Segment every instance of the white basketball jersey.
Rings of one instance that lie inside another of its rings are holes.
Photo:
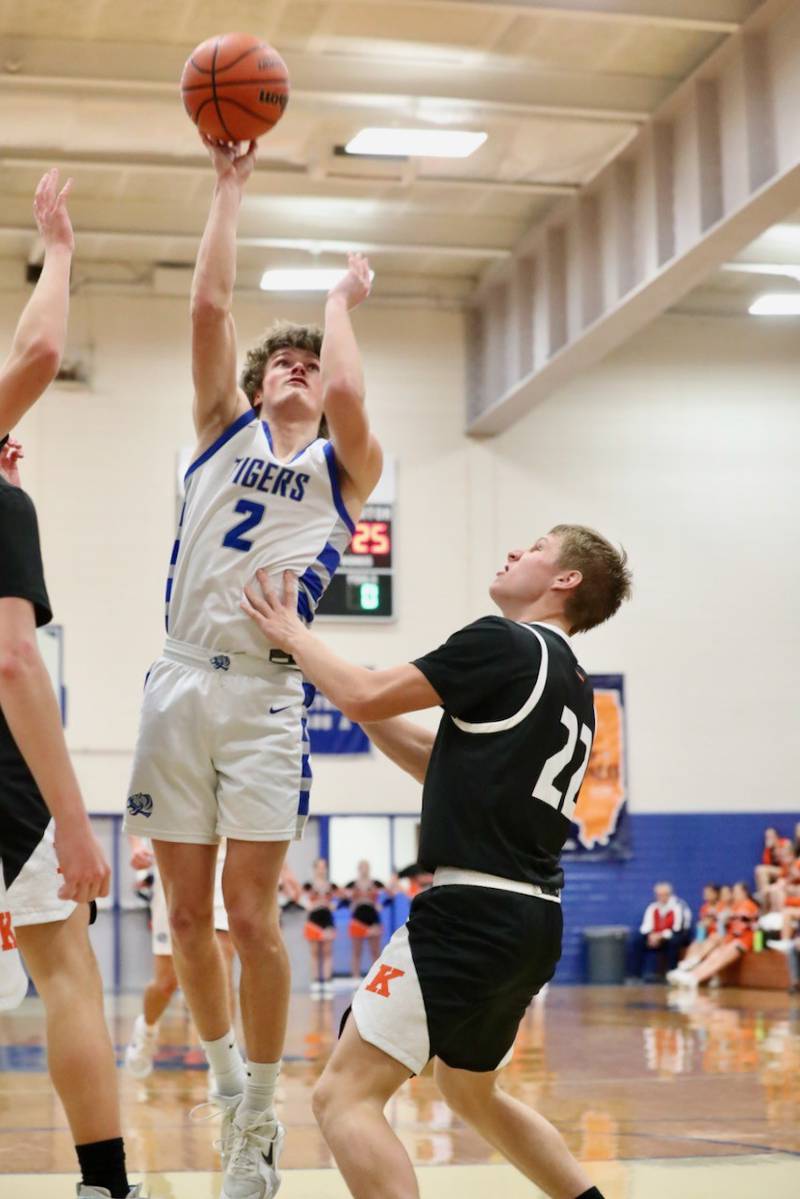
[[[269,429],[254,409],[243,414],[189,466],[185,478],[185,498],[172,554],[166,593],[166,620],[169,637],[213,650],[267,656],[269,648],[258,628],[239,606],[245,585],[253,580],[256,569],[265,568],[280,591],[283,571],[290,570],[298,576],[298,613],[309,624],[355,528],[342,500],[332,443],[319,438],[284,465],[273,454]]]

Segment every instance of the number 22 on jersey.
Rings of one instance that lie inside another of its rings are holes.
[[[533,791],[533,797],[541,800],[571,819],[576,805],[576,797],[587,769],[592,743],[592,732],[586,724],[582,725],[579,732],[577,715],[566,705],[562,710],[561,723],[567,728],[567,738],[564,747],[546,761],[543,767]],[[583,750],[580,760],[570,776],[564,792],[555,785],[555,780],[572,761],[578,740],[582,743]]]

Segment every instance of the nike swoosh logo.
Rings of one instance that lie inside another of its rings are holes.
[[[275,708],[277,707],[270,707],[270,714],[276,714],[284,711],[288,709],[292,705],[284,705],[286,706]]]

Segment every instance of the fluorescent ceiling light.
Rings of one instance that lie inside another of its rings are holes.
[[[340,268],[284,268],[282,269],[269,269],[263,273],[260,284],[261,290],[282,292],[291,291],[304,291],[309,292],[328,291],[338,283],[346,272]],[[370,279],[374,279],[374,271],[370,271]]]
[[[437,157],[466,158],[485,142],[488,135],[484,132],[470,132],[454,130],[412,129],[370,127],[361,130],[345,147],[347,154],[401,157]]]
[[[795,293],[767,293],[758,298],[749,309],[749,314],[757,316],[800,316],[800,291]]]

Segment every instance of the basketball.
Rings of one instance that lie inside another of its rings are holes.
[[[228,142],[246,142],[261,136],[272,128],[284,113],[289,98],[289,80],[286,64],[274,48],[253,35],[230,33],[207,39],[194,50],[185,64],[181,78],[181,92],[186,111],[204,135],[216,140]]]

